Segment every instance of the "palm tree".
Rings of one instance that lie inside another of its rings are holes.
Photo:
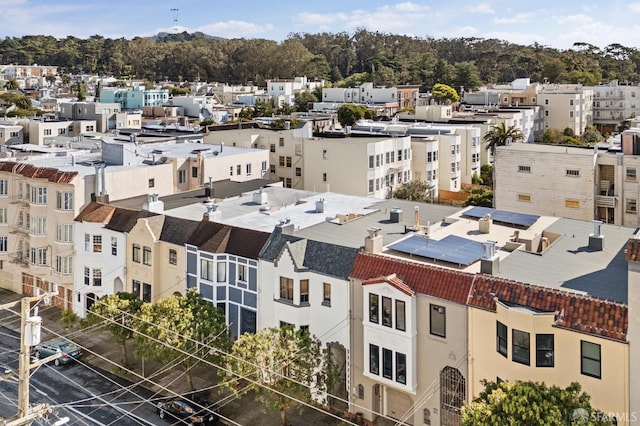
[[[490,151],[491,155],[494,155],[496,146],[504,146],[511,142],[519,141],[524,139],[524,136],[519,129],[514,126],[507,128],[504,122],[501,123],[491,128],[483,137],[483,141],[486,145],[486,149]]]
[[[19,89],[19,85],[18,81],[14,78],[9,78],[5,83],[5,89],[10,91],[15,90]]]

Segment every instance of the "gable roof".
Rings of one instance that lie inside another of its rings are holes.
[[[383,276],[362,281],[362,286],[367,285],[387,283],[394,287],[400,291],[410,296],[416,295],[416,292],[410,287],[394,273],[388,276]]]
[[[414,292],[424,294],[462,304],[466,304],[474,278],[473,274],[436,267],[429,265],[364,252],[360,252],[357,258],[350,275],[353,278],[364,281],[394,274],[407,286]]]
[[[318,273],[343,279],[348,279],[349,275],[359,251],[359,249],[311,240],[301,238],[282,233],[281,227],[277,226],[259,254],[260,259],[275,263],[284,250],[288,250],[297,268],[304,268]]]
[[[165,216],[161,232],[158,240],[178,245],[183,245],[197,228],[200,222],[169,216]]]
[[[121,208],[116,208],[111,218],[104,228],[119,232],[130,232],[137,223],[138,218],[143,218],[156,216],[159,214],[143,210],[133,210]]]
[[[258,254],[271,234],[265,232],[232,226],[216,222],[204,221],[200,221],[185,242],[189,244],[197,246],[200,250],[212,253],[226,253],[252,259],[258,259]]]
[[[496,307],[495,297],[501,301],[527,307],[546,312],[556,312],[556,326],[565,328],[584,333],[613,339],[625,342],[628,324],[628,310],[627,305],[593,297],[551,288],[526,284],[486,275],[478,275],[474,281],[473,288],[469,295],[468,305],[479,308],[495,311]]]

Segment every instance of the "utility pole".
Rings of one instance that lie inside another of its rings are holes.
[[[8,309],[20,304],[21,327],[20,340],[20,348],[18,376],[18,414],[11,420],[3,421],[0,426],[17,426],[29,424],[36,419],[46,414],[51,412],[51,408],[46,404],[42,404],[29,408],[29,384],[30,370],[62,356],[61,352],[37,361],[31,364],[30,353],[31,346],[37,345],[40,341],[40,328],[41,318],[36,315],[31,317],[31,303],[43,300],[48,305],[52,297],[58,293],[54,286],[54,291],[35,296],[26,296],[17,301],[2,305],[0,305],[0,309]]]

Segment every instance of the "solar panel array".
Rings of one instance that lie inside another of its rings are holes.
[[[484,257],[484,246],[482,243],[453,235],[448,236],[440,240],[436,240],[417,235],[413,235],[403,240],[389,246],[390,249],[409,254],[462,265],[469,265]]]
[[[540,217],[539,215],[526,214],[507,211],[484,207],[475,206],[470,209],[463,214],[467,216],[475,218],[481,218],[490,213],[492,221],[508,224],[529,227],[535,223]]]

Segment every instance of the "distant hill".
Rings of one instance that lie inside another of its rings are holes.
[[[148,38],[157,42],[173,42],[190,41],[198,39],[217,40],[225,40],[225,38],[214,36],[209,35],[199,32],[189,33],[185,31],[179,33],[173,33],[161,32],[155,35]]]

